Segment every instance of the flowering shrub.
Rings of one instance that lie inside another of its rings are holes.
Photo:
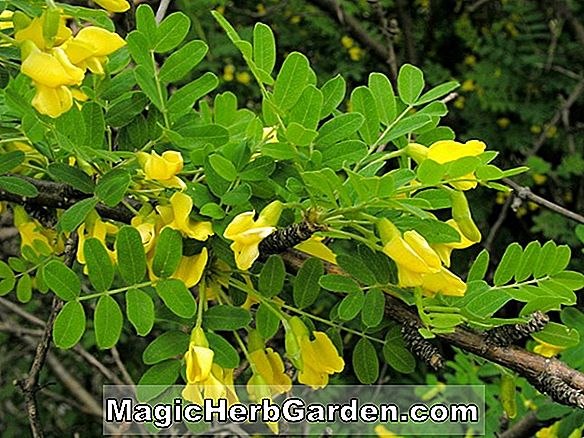
[[[399,373],[410,374],[425,355],[408,346],[397,325],[385,311],[386,300],[414,309],[422,342],[467,327],[484,330],[527,322],[531,313],[553,311],[576,304],[575,291],[584,286],[583,274],[567,270],[571,249],[553,242],[508,246],[491,279],[486,277],[490,254],[483,250],[465,273],[451,270],[451,253],[479,243],[483,237],[473,220],[466,193],[473,190],[508,191],[500,180],[526,171],[525,167],[503,170],[494,165],[498,152],[478,139],[460,143],[452,130],[440,124],[448,109],[441,99],[459,86],[453,81],[429,87],[420,69],[407,63],[400,68],[395,89],[383,73],[371,73],[367,83],[348,92],[341,74],[321,83],[303,53],[291,52],[278,67],[273,33],[267,25],[256,24],[251,42],[242,38],[218,11],[212,14],[240,52],[261,94],[261,112],[239,107],[237,96],[230,92],[212,94],[219,82],[214,72],[201,72],[196,79],[185,81],[208,53],[205,41],[185,41],[191,24],[187,16],[176,11],[157,23],[149,5],[137,7],[135,29],[122,39],[105,12],[52,3],[10,10],[11,25],[2,28],[3,46],[10,49],[11,77],[1,94],[0,195],[2,214],[11,214],[21,238],[20,256],[0,263],[0,295],[14,294],[22,304],[42,299],[42,294],[51,294],[66,302],[55,318],[52,334],[56,347],[69,350],[93,333],[97,347],[110,350],[124,337],[150,337],[139,385],[184,383],[183,398],[192,401],[222,397],[236,401],[234,369],[254,400],[286,393],[294,381],[318,389],[335,380],[354,379],[368,385],[378,380],[380,357]],[[577,344],[577,332],[553,321],[531,335],[539,342],[535,352],[548,356]],[[496,312],[512,301],[524,304],[517,319],[497,318]],[[95,1],[113,13],[127,10],[126,1]],[[348,40],[343,42],[353,60],[361,56],[360,48]],[[67,259],[67,247],[73,244],[75,261]],[[48,218],[38,215],[41,206],[50,213]]]

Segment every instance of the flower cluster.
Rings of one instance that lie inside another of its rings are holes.
[[[87,70],[97,74],[103,74],[107,57],[125,45],[125,41],[117,34],[95,26],[84,27],[74,36],[66,24],[66,19],[56,7],[48,7],[40,17],[13,22],[14,39],[20,48],[22,64],[20,72],[32,79],[36,92],[31,104],[40,113],[55,118],[66,112],[72,107],[73,98],[84,99],[84,94],[77,88],[81,85]]]

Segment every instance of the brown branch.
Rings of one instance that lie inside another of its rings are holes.
[[[552,202],[533,193],[530,188],[522,186],[508,178],[504,178],[503,181],[512,188],[516,196],[521,199],[530,201],[557,213],[579,223],[584,224],[584,216],[567,209],[564,207]]]
[[[538,419],[535,412],[530,412],[518,421],[511,427],[507,430],[498,435],[498,438],[522,438],[532,436],[540,429],[550,425],[558,419],[552,419],[543,421]]]
[[[41,339],[36,348],[35,355],[27,378],[17,382],[23,392],[33,438],[41,438],[44,436],[38,410],[37,393],[40,389],[38,384],[40,373],[45,363],[52,338],[52,329],[55,320],[64,303],[59,297],[54,296],[52,302],[51,309]],[[67,243],[65,251],[65,263],[70,267],[73,265],[77,243],[76,234],[72,234]]]
[[[573,405],[584,409],[584,374],[571,368],[561,361],[544,357],[515,346],[501,347],[487,343],[485,334],[464,326],[458,326],[453,333],[438,333],[437,337],[445,341],[451,345],[508,368],[529,380],[532,384],[543,376],[552,376],[579,393],[579,397]],[[403,325],[414,323],[422,324],[415,310],[398,299],[386,293],[385,312],[386,316]],[[298,270],[309,256],[296,250],[290,250],[282,255],[285,262],[291,269]],[[326,273],[333,274],[347,275],[337,266],[324,262]],[[553,393],[549,394],[557,403],[568,404],[563,400],[559,400]],[[551,388],[545,388],[546,393]]]
[[[495,238],[498,234],[499,230],[503,224],[507,216],[513,198],[510,195],[506,200],[500,211],[496,221],[491,228],[487,237],[484,241],[482,245],[486,250],[491,250]]]

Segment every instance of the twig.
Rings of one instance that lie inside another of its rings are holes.
[[[135,383],[130,375],[127,370],[125,366],[121,360],[119,353],[116,347],[115,346],[110,350],[116,364],[122,375],[126,385],[134,386],[136,384]]]
[[[554,203],[533,193],[530,188],[521,186],[508,178],[504,178],[503,181],[512,188],[517,197],[524,200],[528,200],[557,213],[577,222],[584,224],[584,216],[567,209],[564,207]]]
[[[41,438],[44,436],[38,410],[37,395],[39,388],[38,382],[41,370],[44,365],[51,342],[53,325],[56,318],[64,303],[59,297],[54,296],[52,302],[50,313],[42,336],[40,341],[37,346],[34,358],[27,378],[17,382],[23,392],[33,438]],[[65,264],[71,267],[75,259],[75,254],[77,243],[76,234],[72,234],[66,245],[65,254]]]
[[[543,421],[538,419],[535,412],[532,411],[526,415],[507,430],[498,435],[498,438],[522,438],[532,436],[540,429],[549,425],[558,420],[555,418]]]
[[[396,0],[397,11],[401,29],[403,34],[405,44],[406,60],[414,64],[417,64],[417,57],[415,45],[415,40],[413,30],[414,26],[410,15],[411,5],[408,0]]]
[[[572,28],[580,44],[584,47],[584,25],[575,17],[567,3],[563,0],[552,0],[552,4],[557,13],[567,21]]]
[[[161,0],[155,16],[156,23],[158,24],[162,21],[166,14],[168,8],[172,0]]]
[[[0,297],[0,305],[1,305],[30,322],[41,327],[45,328],[45,322],[33,315],[23,310],[19,306],[3,297]]]
[[[379,0],[369,0],[369,1],[378,19],[382,32],[385,37],[387,48],[387,58],[386,62],[389,64],[391,72],[392,82],[397,80],[398,71],[397,60],[393,40],[393,36],[390,30],[390,26],[383,8]]]
[[[492,247],[494,240],[497,235],[499,230],[503,224],[507,216],[513,197],[509,196],[502,207],[497,219],[491,228],[487,237],[483,243],[483,247],[489,251]]]

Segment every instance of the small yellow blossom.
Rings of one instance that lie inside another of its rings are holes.
[[[284,393],[290,390],[292,383],[291,379],[285,372],[284,364],[279,354],[271,348],[262,348],[249,352],[249,358],[256,372],[261,375],[264,380],[269,387],[272,397]],[[249,390],[254,383],[253,378],[248,381],[248,392],[252,393],[253,389]]]
[[[539,125],[532,125],[530,128],[530,132],[533,134],[540,134],[542,131],[542,127]]]
[[[476,65],[477,60],[475,56],[473,55],[467,55],[464,60],[464,64],[468,66],[472,67],[475,65]]]
[[[224,68],[223,76],[222,76],[225,81],[229,82],[234,80],[235,67],[231,64],[227,64]]]
[[[382,425],[381,424],[376,426],[375,426],[374,430],[376,434],[379,438],[401,438],[400,436],[390,431]]]
[[[150,154],[143,152],[138,152],[137,157],[138,161],[142,166],[145,173],[146,179],[157,181],[166,187],[174,187],[183,189],[187,185],[176,175],[183,170],[183,159],[181,153],[176,151],[164,151],[160,157],[154,150]]]
[[[461,90],[467,92],[471,92],[475,90],[475,84],[473,80],[472,79],[468,79],[464,81],[461,86]]]
[[[199,326],[191,332],[191,340],[189,344],[189,348],[184,357],[186,364],[186,374],[187,382],[191,384],[203,382],[209,378],[213,362],[214,355],[214,351],[209,348],[207,339],[203,331]]]
[[[313,236],[311,238],[295,246],[295,248],[303,252],[312,256],[317,257],[330,263],[336,264],[336,256],[331,249],[326,246],[322,241],[325,238],[321,237]]]
[[[453,104],[455,108],[459,109],[463,109],[465,105],[465,98],[464,96],[460,96],[458,97],[457,97]]]
[[[233,250],[237,267],[242,270],[248,270],[259,256],[259,243],[274,231],[282,210],[282,204],[278,201],[274,201],[267,206],[261,211],[257,220],[254,220],[255,212],[253,211],[241,213],[234,218],[224,231],[224,237],[233,241],[230,248]]]
[[[460,236],[460,241],[456,242],[442,243],[434,244],[430,245],[439,256],[442,262],[446,267],[450,267],[450,260],[451,254],[453,249],[465,249],[475,244],[476,242],[469,239],[462,233],[458,224],[455,220],[451,219],[445,222],[456,230]]]
[[[557,346],[538,339],[536,339],[537,344],[534,348],[533,351],[538,354],[542,356],[550,358],[558,354],[566,349],[566,347]]]
[[[535,173],[534,174],[533,172],[532,177],[536,185],[541,185],[545,184],[548,178],[546,175]]]
[[[236,80],[241,83],[245,85],[249,84],[251,81],[251,75],[246,71],[242,71],[244,72],[237,72],[235,76]]]
[[[193,201],[191,197],[181,192],[175,192],[170,199],[170,205],[157,206],[156,208],[160,215],[164,224],[169,227],[179,231],[186,236],[201,241],[205,241],[209,236],[213,235],[212,223],[204,221],[196,221],[190,218],[190,214],[193,206]]]
[[[359,47],[355,46],[353,47],[352,47],[348,50],[349,56],[352,61],[358,61],[363,57],[364,51]]]
[[[563,200],[568,203],[572,202],[573,200],[573,194],[570,190],[562,195]]]
[[[119,13],[124,12],[130,9],[130,4],[125,0],[94,0],[94,2],[103,8],[110,12]]]
[[[343,358],[339,354],[329,337],[324,332],[317,331],[313,332],[314,340],[310,340],[309,336],[304,336],[299,339],[303,368],[298,375],[298,382],[312,387],[313,389],[324,388],[328,383],[330,375],[343,371],[345,364]]]
[[[4,10],[0,15],[0,30],[4,30],[11,29],[13,28],[13,24],[11,20],[12,16],[13,16],[14,12],[10,10]]]
[[[507,117],[504,117],[497,119],[496,123],[500,128],[505,129],[510,125],[510,121]]]
[[[500,205],[501,205],[505,204],[506,200],[509,196],[509,193],[507,192],[497,192],[496,199],[496,203]]]
[[[118,230],[117,226],[109,222],[105,222],[95,213],[91,213],[88,219],[80,225],[77,231],[79,239],[77,253],[77,261],[81,264],[85,264],[84,241],[90,238],[96,238],[104,245],[112,262],[116,263],[116,255],[115,251],[109,248],[106,242],[107,236],[115,235]]]
[[[341,43],[344,48],[349,49],[354,46],[354,41],[351,37],[347,36],[343,36],[341,39]]]
[[[547,138],[552,138],[556,136],[558,130],[556,126],[549,126],[546,130],[545,134]]]
[[[53,41],[46,41],[43,31],[44,23],[46,17],[46,13],[38,17],[33,18],[28,26],[15,32],[14,38],[19,42],[30,41],[40,50],[44,50],[49,49],[54,46],[58,46],[62,44],[71,37],[72,32],[66,25],[65,17],[61,16],[55,37]]]
[[[464,157],[477,156],[483,153],[486,147],[484,142],[477,140],[472,140],[462,143],[451,140],[442,140],[432,144],[428,149],[427,157],[440,164],[444,164],[452,162]],[[467,190],[475,188],[477,184],[475,176],[471,173],[460,178],[468,181],[451,182],[452,186],[460,190]]]
[[[35,221],[31,220],[30,222],[25,222],[18,225],[17,227],[21,240],[21,252],[25,247],[29,247],[38,255],[46,255],[50,254],[52,245],[47,236],[42,232],[43,228]]]
[[[290,18],[290,22],[293,24],[299,24],[301,20],[301,17],[299,15],[295,15]]]
[[[534,202],[530,201],[527,202],[527,203],[529,211],[534,211],[538,209],[539,207],[539,205]]]
[[[265,15],[267,11],[265,7],[262,3],[258,3],[256,7],[257,12],[261,17],[261,15]]]

